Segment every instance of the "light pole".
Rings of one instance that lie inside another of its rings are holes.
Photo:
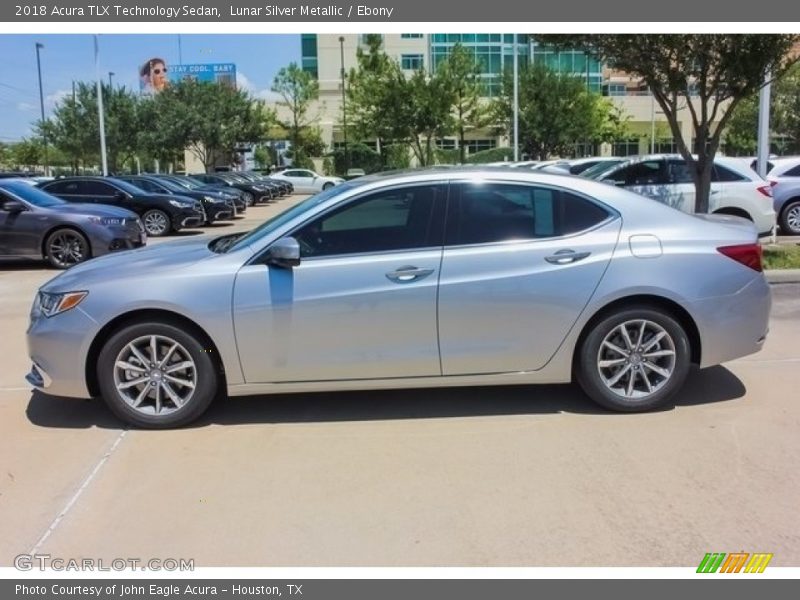
[[[514,145],[513,152],[513,159],[515,163],[519,160],[519,93],[518,70],[518,50],[517,43],[518,33],[513,33],[513,93],[513,141]]]
[[[99,47],[98,36],[94,34],[94,45],[97,95],[100,138],[102,173],[104,177],[108,175],[106,144],[104,122],[104,111],[100,71],[99,52]]]
[[[342,105],[343,127],[344,156],[345,170],[345,176],[349,168],[349,164],[347,144],[347,133],[346,110],[345,72],[344,61],[344,51],[343,47],[345,39],[344,36],[340,36],[339,39],[340,46],[341,68],[340,74],[341,78],[342,94]]]
[[[109,78],[109,88],[112,88],[113,86],[113,77],[115,74],[115,73],[110,71],[108,74]]]
[[[40,54],[40,50],[44,48],[43,44],[37,42],[35,45],[37,62],[38,77],[40,101],[41,117],[42,128],[44,126],[45,118],[41,69]],[[42,133],[44,148],[44,170],[45,176],[49,176],[49,172],[48,147],[46,134],[43,128]]]

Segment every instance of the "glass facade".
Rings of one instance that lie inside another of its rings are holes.
[[[420,33],[404,33],[402,34],[401,35],[401,39],[421,39],[424,35]]]
[[[485,88],[485,95],[492,97],[500,94],[502,87],[502,75],[505,69],[512,69],[514,46],[514,34],[431,34],[430,39],[430,49],[431,67],[434,72],[440,63],[448,57],[455,44],[459,43],[466,49],[472,53],[480,67],[481,75]],[[526,35],[517,34],[517,50],[520,66],[527,64],[529,55],[528,39]]]
[[[587,83],[588,89],[599,93],[602,89],[602,69],[599,61],[589,56],[584,52],[579,50],[559,51],[531,42],[530,54],[534,64],[543,64],[551,69],[560,73],[572,75],[580,78]]]
[[[318,78],[318,57],[317,34],[301,34],[301,39],[302,67],[303,71],[311,73],[313,77]]]

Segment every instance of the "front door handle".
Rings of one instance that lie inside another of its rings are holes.
[[[396,283],[408,283],[420,280],[433,273],[434,269],[420,268],[413,266],[403,266],[392,272],[386,273],[386,277],[390,280]]]
[[[568,249],[558,250],[554,255],[545,257],[546,262],[553,264],[563,265],[573,263],[586,258],[592,253],[588,252],[578,252]]]

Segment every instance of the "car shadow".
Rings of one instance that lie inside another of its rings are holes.
[[[47,270],[52,271],[54,275],[60,272],[60,270],[54,268],[46,261],[42,259],[0,259],[0,271],[6,271]]]
[[[589,400],[575,384],[444,388],[284,394],[229,398],[213,403],[206,415],[187,427],[198,428],[214,424],[303,423],[470,417],[561,414],[565,413],[593,415],[603,418],[636,418],[640,415],[606,411]],[[34,391],[31,396],[26,412],[31,423],[41,427],[64,428],[85,428],[94,427],[120,429],[125,426],[112,415],[100,399],[82,400],[53,397]],[[676,407],[710,404],[738,399],[745,395],[746,388],[739,378],[726,368],[720,366],[702,370],[694,369],[675,402],[659,410],[668,412]]]

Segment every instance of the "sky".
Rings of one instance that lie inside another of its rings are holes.
[[[100,74],[107,84],[109,72],[113,72],[113,84],[139,90],[138,67],[151,57],[162,57],[169,64],[182,64],[209,63],[236,63],[238,86],[263,99],[274,99],[274,94],[269,91],[274,77],[280,68],[301,60],[300,35],[199,34],[163,35],[133,35],[109,34],[99,36]],[[84,34],[42,34],[38,35],[0,35],[0,54],[3,58],[0,64],[0,142],[14,142],[31,135],[31,125],[41,117],[35,43],[45,45],[40,51],[45,116],[49,117],[60,98],[71,93],[72,81],[95,81],[96,75],[93,36]]]

